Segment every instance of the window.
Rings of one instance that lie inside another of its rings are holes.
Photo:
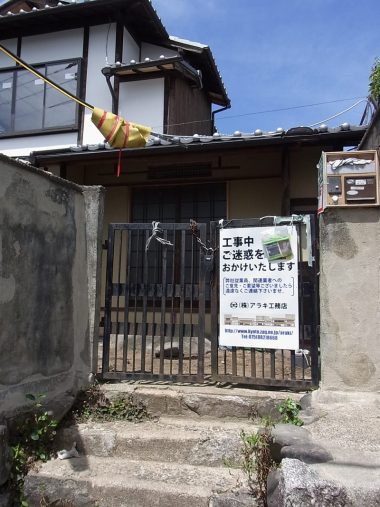
[[[164,223],[190,223],[190,218],[199,223],[207,223],[226,218],[226,183],[214,183],[202,185],[192,185],[177,187],[135,189],[132,195],[132,221],[139,223],[150,223],[155,220]],[[192,283],[199,266],[198,248],[191,235],[189,226],[189,232],[186,236],[184,258],[184,266],[180,267],[181,259],[181,246],[180,233],[169,232],[167,238],[175,244],[174,249],[169,249],[166,261],[167,279],[179,284],[180,268],[185,270],[185,283]],[[147,237],[138,231],[131,231],[131,265],[130,272],[131,280],[143,280],[143,254]],[[149,249],[150,262],[148,268],[148,278],[153,283],[162,283],[162,246],[153,241]]]
[[[196,220],[198,222],[208,222],[226,217],[226,188],[225,183],[215,183],[211,185],[192,185],[177,187],[146,189],[141,189],[133,191],[132,208],[132,222],[149,222],[156,221],[174,223],[189,223],[190,219]]]
[[[0,136],[30,133],[43,130],[70,130],[78,128],[78,105],[73,101],[57,91],[25,69],[17,67],[0,71]],[[41,64],[34,66],[39,72],[73,94],[78,96],[79,88],[80,61],[76,60],[64,61]]]

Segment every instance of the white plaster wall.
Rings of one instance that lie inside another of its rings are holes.
[[[90,27],[89,42],[88,67],[87,77],[86,102],[111,112],[112,110],[112,98],[104,76],[101,72],[106,63],[105,58],[106,54],[107,34],[109,28],[109,24]],[[104,139],[102,135],[91,122],[91,111],[86,109],[84,123],[83,144],[89,144],[103,142]],[[112,64],[115,54],[116,25],[112,23],[108,38],[108,59]]]
[[[2,139],[0,141],[0,152],[10,157],[23,156],[28,156],[32,151],[39,150],[43,150],[69,147],[77,144],[77,135],[76,131],[71,133],[68,133],[22,137]]]
[[[127,64],[129,63],[131,59],[137,60],[138,62],[139,58],[140,49],[133,38],[126,29],[124,29],[123,36],[123,52],[122,54],[123,62]]]
[[[64,31],[25,37],[22,39],[21,52],[21,58],[28,63],[48,62],[57,60],[82,57],[83,53],[83,28],[78,29]]]
[[[9,40],[0,41],[0,44],[10,51],[14,53],[18,52],[17,51],[17,39],[7,39]],[[2,51],[0,54],[0,68],[4,68],[9,67],[16,65],[14,61],[3,53]]]
[[[163,133],[164,109],[164,78],[158,79],[151,79],[124,83],[120,83],[120,114],[130,121],[147,125],[152,127],[155,132]]]
[[[166,56],[164,57],[169,57],[178,56],[178,52],[174,50],[167,49],[167,48],[147,43],[142,43],[141,48],[141,58],[142,62],[145,58],[158,59],[162,55]]]

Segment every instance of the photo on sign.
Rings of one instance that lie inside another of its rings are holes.
[[[232,316],[231,314],[226,314],[224,317],[224,325],[249,326],[266,326],[295,327],[295,314],[290,314],[283,316],[257,316],[252,318]]]
[[[287,227],[283,226],[270,229],[272,230],[267,229],[263,232],[262,237],[262,243],[264,252],[266,257],[269,261],[286,260],[290,260],[293,256],[290,238]]]

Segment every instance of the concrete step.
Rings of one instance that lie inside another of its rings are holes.
[[[233,489],[245,482],[240,470],[223,468],[219,468],[172,463],[149,462],[129,460],[125,458],[86,456],[67,460],[54,460],[42,465],[38,471],[34,470],[30,472],[26,480],[25,490],[30,507],[40,507],[42,495],[55,505],[63,504],[75,507],[157,507],[207,507],[212,504],[210,499],[216,493]]]
[[[137,424],[126,422],[89,423],[77,425],[61,430],[57,444],[60,449],[70,449],[74,441],[77,443],[77,448],[80,454],[90,456],[121,457],[146,461],[155,461],[184,463],[192,465],[217,466],[223,466],[226,460],[238,463],[241,457],[241,441],[240,436],[241,430],[248,432],[255,432],[258,427],[249,421],[227,422],[220,420],[203,420],[196,423],[192,420],[165,417],[155,421],[148,421]]]
[[[231,386],[217,387],[213,385],[193,385],[189,386],[176,384],[151,384],[123,382],[113,384],[105,384],[100,387],[107,397],[111,398],[121,394],[133,394],[137,400],[143,401],[152,415],[183,416],[187,418],[207,418],[232,420],[256,417],[271,416],[275,420],[280,416],[277,407],[290,394],[286,392],[270,391],[262,391],[251,389],[236,388]],[[298,393],[292,393],[291,397],[297,401],[302,395]]]

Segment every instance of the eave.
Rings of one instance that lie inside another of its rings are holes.
[[[117,76],[126,81],[145,76],[153,75],[159,72],[164,72],[177,71],[185,77],[191,80],[200,87],[202,86],[201,79],[197,71],[180,56],[175,56],[177,57],[162,58],[155,60],[151,60],[148,58],[144,61],[131,63],[127,65],[123,64],[116,64],[103,68],[102,71],[103,75]]]
[[[109,23],[119,21],[124,24],[133,36],[138,40],[142,40],[153,43],[162,43],[163,40],[167,40],[169,36],[151,4],[148,0],[95,0],[81,3],[72,3],[48,7],[34,11],[9,15],[3,15],[0,19],[0,32],[2,40],[15,37],[20,34],[27,36],[62,30],[73,29],[93,25]]]
[[[326,146],[337,145],[346,146],[358,144],[366,131],[366,127],[357,127],[352,130],[341,130],[334,132],[320,132],[316,131],[309,135],[283,135],[275,137],[234,138],[232,137],[227,140],[216,140],[209,142],[203,142],[198,138],[194,138],[194,142],[183,144],[179,143],[153,144],[144,148],[123,150],[123,159],[147,157],[156,157],[162,155],[188,153],[201,153],[224,152],[238,149],[242,150],[256,148],[271,147],[279,149],[293,145],[308,147],[320,146],[321,150]],[[74,151],[69,148],[64,150],[49,150],[31,153],[30,159],[32,164],[39,166],[67,162],[114,162],[120,150],[105,149]]]

